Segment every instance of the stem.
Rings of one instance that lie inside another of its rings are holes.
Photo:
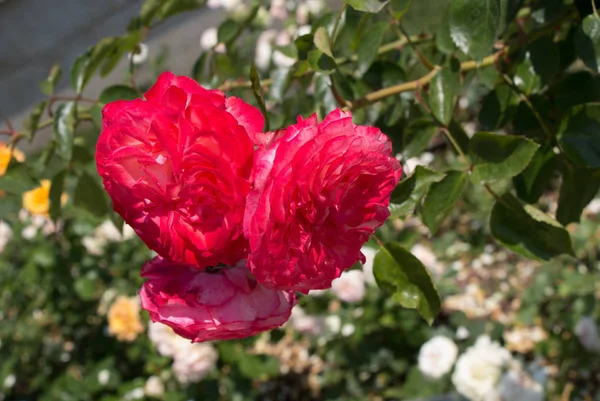
[[[466,164],[467,166],[471,166],[468,159],[450,132],[446,127],[442,127],[441,129],[444,134],[449,141],[455,149],[461,158]]]
[[[428,74],[416,80],[385,88],[378,90],[366,95],[363,97],[352,102],[348,102],[350,109],[356,109],[384,99],[404,92],[413,91],[420,87],[428,84],[437,73],[438,69],[436,68],[428,73]],[[504,54],[507,48],[483,59],[479,64],[474,61],[469,61],[461,63],[461,71],[465,72],[476,69],[494,65],[498,58]]]
[[[0,118],[3,119],[11,135],[14,133],[14,128],[12,124],[8,118],[6,118],[0,111]]]
[[[413,50],[419,59],[422,64],[430,71],[435,69],[435,65],[429,61],[415,45],[408,34],[403,28],[399,20],[395,18],[392,7],[389,5],[385,8],[390,16],[392,28],[397,36],[401,39],[405,40]]]
[[[330,47],[333,48],[333,45],[335,41],[335,37],[336,37],[339,26],[340,21],[344,12],[346,8],[346,3],[343,3],[337,15],[332,32],[330,36]]]
[[[596,17],[596,18],[600,19],[600,14],[599,16],[598,10],[595,3],[595,0],[591,0],[591,1],[593,12]]]

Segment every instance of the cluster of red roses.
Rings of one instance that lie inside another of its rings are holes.
[[[103,127],[97,146],[97,167],[115,209],[158,256],[143,266],[142,275],[147,279],[140,292],[143,308],[149,312],[151,319],[169,325],[179,334],[194,341],[241,338],[280,326],[287,320],[296,301],[294,291],[306,293],[313,289],[326,289],[343,271],[364,258],[359,249],[387,218],[389,198],[401,175],[401,166],[391,155],[391,142],[377,128],[353,125],[350,112],[332,111],[320,124],[314,115],[280,131],[263,133],[264,118],[257,109],[235,97],[226,97],[221,91],[204,89],[192,79],[165,72],[145,95],[145,100],[117,101],[106,105],[103,111]]]

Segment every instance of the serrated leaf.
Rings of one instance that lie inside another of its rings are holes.
[[[380,11],[388,4],[389,0],[344,0],[344,2],[356,10],[371,13],[377,13]]]
[[[475,183],[488,182],[505,179],[510,179],[523,171],[527,166],[531,160],[539,145],[532,141],[521,136],[502,135],[483,132],[479,132],[472,137],[469,146],[469,153],[471,156],[474,164],[472,170],[471,178]]]
[[[584,63],[588,67],[596,72],[600,72],[600,18],[593,14],[591,14],[584,18],[579,28],[575,37],[575,43],[578,56]]]
[[[90,213],[95,216],[101,217],[105,217],[110,211],[106,201],[104,190],[102,189],[97,180],[86,173],[83,173],[79,179],[75,190],[74,201],[74,205]]]
[[[313,40],[315,47],[328,56],[333,58],[333,56],[330,45],[330,41],[328,33],[326,27],[319,27],[314,34]]]
[[[583,168],[571,166],[565,163],[563,174],[562,186],[561,186],[556,217],[559,222],[564,225],[574,222],[579,222],[581,214],[583,210],[597,194],[600,187],[600,172]]]
[[[368,30],[366,30],[361,39],[356,50],[358,65],[357,73],[360,75],[364,74],[369,68],[377,55],[378,50],[389,27],[389,23],[385,22],[379,22],[370,25]]]
[[[494,44],[499,27],[500,21],[500,0],[452,0],[450,8],[450,32],[455,44],[466,54],[477,60],[481,60],[490,53]]]
[[[76,102],[66,102],[59,106],[55,113],[54,121],[53,138],[56,145],[56,152],[67,164],[71,159],[72,155],[73,143],[76,120]]]
[[[21,132],[30,142],[34,137],[39,127],[39,123],[42,115],[47,105],[47,101],[42,101],[35,106],[32,112],[24,122],[23,125],[23,129]]]
[[[557,138],[562,151],[566,154],[568,158],[578,166],[592,168],[596,169],[600,168],[600,103],[587,103],[589,104],[580,105],[573,107],[561,121],[557,134]]]
[[[422,317],[431,325],[441,308],[441,299],[426,267],[411,253],[396,243],[387,243],[381,247],[380,251],[375,255],[373,271],[379,287],[392,294],[392,299],[404,307],[417,310]]]
[[[432,184],[426,196],[420,211],[424,224],[429,228],[431,235],[435,233],[453,209],[465,190],[468,182],[468,178],[467,173],[458,171],[451,171],[440,181]]]
[[[452,119],[455,107],[461,87],[460,65],[457,60],[452,59],[450,63],[437,72],[430,82],[429,100],[431,111],[435,118],[445,126],[448,126]]]
[[[536,203],[550,183],[555,174],[557,166],[557,159],[552,149],[544,150],[540,148],[537,150],[529,164],[522,173],[513,178],[513,183],[518,196],[522,200],[528,203]]]
[[[392,194],[389,208],[391,213],[391,218],[399,218],[414,213],[415,208],[428,191],[431,184],[442,180],[445,175],[441,173],[428,169],[422,166],[417,166],[413,174],[408,178],[399,183]]]
[[[66,170],[61,171],[52,178],[49,196],[50,205],[49,210],[49,214],[52,220],[55,221],[60,217],[62,204],[62,197],[64,192],[64,188],[66,175]]]
[[[141,95],[137,90],[129,86],[123,85],[115,85],[107,88],[103,90],[99,97],[99,103],[107,104],[119,100],[131,100],[139,98]]]
[[[252,65],[250,70],[250,74],[251,88],[255,98],[264,117],[265,121],[265,132],[270,131],[270,124],[269,115],[265,103],[262,91],[262,87],[260,82],[260,78],[256,69],[254,65]]]
[[[402,138],[403,146],[402,151],[403,157],[407,158],[419,156],[424,151],[431,140],[439,131],[439,127],[430,120],[422,119],[411,121]]]
[[[40,90],[46,95],[50,95],[54,92],[56,85],[60,79],[61,75],[61,69],[59,64],[55,64],[51,69],[48,76],[44,81],[40,82]]]
[[[490,222],[492,234],[505,246],[515,252],[528,258],[546,260],[562,254],[574,255],[570,237],[567,231],[558,222],[539,210],[529,205],[523,206],[512,194],[506,193],[495,204],[492,211]]]

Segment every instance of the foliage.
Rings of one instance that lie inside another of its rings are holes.
[[[105,400],[134,399],[152,374],[166,384],[161,399],[330,399],[335,400],[404,399],[454,393],[449,375],[431,382],[416,367],[418,350],[427,339],[439,333],[456,339],[462,352],[483,332],[510,345],[506,334],[520,327],[540,327],[547,335],[525,351],[514,350],[522,361],[541,360],[549,370],[548,399],[597,399],[600,395],[600,365],[593,353],[586,353],[576,339],[576,325],[585,315],[600,318],[598,227],[597,193],[600,185],[600,18],[588,2],[560,0],[433,0],[345,0],[338,10],[312,10],[301,1],[290,10],[274,1],[269,7],[256,2],[240,3],[216,29],[216,40],[202,50],[189,74],[205,86],[220,89],[260,107],[273,131],[293,123],[298,115],[322,117],[338,106],[352,111],[356,124],[377,126],[391,138],[406,173],[392,196],[389,221],[379,230],[372,246],[381,249],[374,259],[374,273],[381,290],[371,286],[360,303],[341,302],[333,295],[302,297],[301,306],[310,315],[349,329],[322,329],[316,337],[301,333],[293,319],[288,327],[257,339],[216,344],[219,354],[218,367],[198,383],[188,385],[173,379],[169,358],[159,354],[144,334],[132,342],[119,342],[106,331],[106,316],[98,310],[107,291],[132,296],[140,286],[139,268],[151,255],[138,239],[108,241],[95,253],[85,241],[98,236],[94,229],[108,219],[121,231],[124,223],[114,213],[97,177],[93,155],[100,128],[100,110],[106,102],[139,97],[151,82],[137,82],[140,68],[133,56],[154,27],[174,15],[205,6],[198,0],[145,0],[139,14],[121,35],[103,39],[77,58],[68,74],[53,66],[39,88],[49,98],[36,106],[20,131],[8,124],[4,133],[10,148],[52,131],[51,139],[41,152],[21,160],[13,156],[0,180],[2,195],[0,215],[13,232],[0,257],[0,391],[9,399],[54,400]],[[18,214],[25,194],[44,180],[51,181],[43,224]],[[125,56],[130,59],[122,83],[106,88],[97,100],[85,98],[85,87],[94,75],[107,76]],[[295,366],[284,358],[277,346],[314,354],[313,362]],[[420,244],[432,248],[444,273],[438,274],[413,250]],[[66,98],[54,94],[60,80],[68,80],[75,96]],[[495,301],[478,308],[472,285]],[[469,331],[468,340],[454,334],[460,327]],[[304,18],[307,28],[295,25]]]

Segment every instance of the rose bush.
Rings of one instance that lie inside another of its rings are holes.
[[[359,260],[365,260],[360,250],[375,229],[382,225],[389,215],[388,207],[390,195],[401,177],[401,165],[391,154],[391,142],[378,128],[353,125],[351,113],[334,110],[319,124],[315,115],[306,119],[298,118],[298,123],[290,126],[257,150],[253,179],[254,185],[248,196],[248,202],[244,222],[244,231],[250,242],[249,268],[260,282],[270,287],[307,293],[310,289],[325,289],[330,287],[332,280]]]
[[[258,283],[243,265],[230,268],[224,268],[216,272],[198,271],[195,266],[175,263],[157,257],[146,264],[142,270],[142,276],[147,279],[140,292],[143,308],[149,312],[153,321],[163,323],[173,328],[176,333],[195,342],[241,338],[251,336],[263,331],[278,327],[287,321],[296,302],[296,298],[293,293],[268,289]]]
[[[106,105],[103,111],[103,127],[97,146],[96,158],[98,171],[111,198],[115,209],[151,249],[166,258],[179,262],[191,263],[200,268],[222,264],[233,265],[245,256],[248,245],[241,228],[253,157],[253,144],[250,138],[262,129],[263,117],[257,109],[236,98],[227,98],[219,91],[205,89],[191,79],[164,72],[145,94],[145,100],[118,101]]]

